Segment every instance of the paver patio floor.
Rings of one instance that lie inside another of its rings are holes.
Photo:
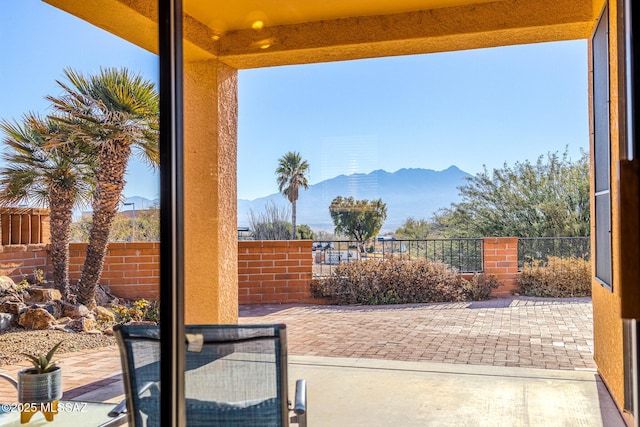
[[[482,302],[379,306],[264,305],[240,307],[240,322],[244,324],[261,323],[286,323],[288,330],[288,347],[290,355],[394,360],[401,361],[425,361],[460,364],[594,371],[592,306],[589,298],[565,299],[552,299],[513,297]],[[64,382],[65,398],[72,399],[81,396],[87,400],[118,402],[122,397],[121,370],[118,349],[114,346],[76,353],[60,354],[59,359],[67,374]],[[0,401],[15,398],[15,390],[7,381],[0,381]],[[29,363],[25,362],[19,365],[0,366],[0,372],[15,376],[17,371]]]
[[[239,323],[285,323],[288,328],[289,352],[296,355],[357,358],[370,358],[407,361],[429,361],[446,363],[576,370],[595,370],[596,366],[593,360],[593,318],[590,298],[560,299],[513,297],[480,302],[381,306],[262,305],[241,307]]]

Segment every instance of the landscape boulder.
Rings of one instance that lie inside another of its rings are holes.
[[[56,324],[61,325],[65,325],[69,323],[72,319],[69,317],[62,317],[56,320]]]
[[[86,317],[90,314],[90,310],[85,306],[81,304],[72,304],[64,302],[62,304],[62,316],[70,317],[74,319],[77,318]]]
[[[35,329],[39,330],[44,329],[48,329],[56,323],[55,318],[46,310],[42,308],[29,308],[20,315],[19,318],[18,324],[28,329]]]
[[[119,304],[119,300],[115,295],[111,294],[109,288],[102,285],[96,286],[96,292],[95,297],[97,305],[104,306],[110,304]]]
[[[66,325],[67,328],[71,329],[76,332],[85,332],[93,330],[97,325],[95,320],[84,317],[80,317],[82,318],[73,319],[69,321]]]
[[[40,307],[43,308],[53,315],[56,319],[62,317],[62,301],[58,300],[54,301],[50,301]]]
[[[156,322],[150,321],[139,321],[131,320],[131,321],[124,323],[127,325],[138,325],[145,326],[156,325]]]
[[[15,283],[10,277],[6,276],[0,276],[0,295],[4,294],[11,291],[15,290]]]
[[[115,317],[114,313],[110,310],[106,308],[101,306],[97,306],[94,310],[94,312],[99,320],[101,320],[109,322],[113,322],[115,321]]]
[[[16,316],[12,314],[6,313],[0,313],[0,331],[3,330],[7,329],[15,322]]]
[[[7,313],[15,315],[18,315],[28,307],[23,303],[19,301],[12,301],[11,300],[0,303],[0,313]]]
[[[61,300],[62,296],[59,290],[52,288],[40,288],[32,287],[27,290],[34,302],[45,302],[57,300]]]

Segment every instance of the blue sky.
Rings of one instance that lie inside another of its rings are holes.
[[[377,169],[423,168],[441,170],[453,164],[472,174],[481,171],[484,164],[490,169],[568,148],[573,159],[588,147],[587,41],[576,41],[435,54],[239,71],[238,197],[251,199],[277,192],[274,173],[278,158],[288,151],[299,151],[310,164],[310,182],[314,183],[340,174],[367,173]],[[110,66],[125,66],[157,82],[157,57],[37,0],[3,0],[0,4],[0,40],[4,41],[0,64],[0,119],[18,118],[27,111],[48,112],[44,95],[60,93],[55,81],[67,66],[88,73]],[[155,198],[158,194],[158,178],[142,165],[134,162],[130,165],[125,195]]]

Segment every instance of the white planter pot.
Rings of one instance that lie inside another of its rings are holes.
[[[18,372],[18,401],[21,403],[43,403],[61,399],[63,394],[62,385],[62,370],[57,366],[53,371],[47,373],[39,374],[32,373],[34,369],[25,369]]]

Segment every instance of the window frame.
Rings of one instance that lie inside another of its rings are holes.
[[[605,3],[592,37],[592,100],[594,179],[594,216],[593,220],[595,237],[594,258],[596,281],[609,290],[613,291],[612,240],[611,235],[612,228],[611,193],[611,138],[610,115],[610,84],[609,61],[609,12],[608,3]]]

